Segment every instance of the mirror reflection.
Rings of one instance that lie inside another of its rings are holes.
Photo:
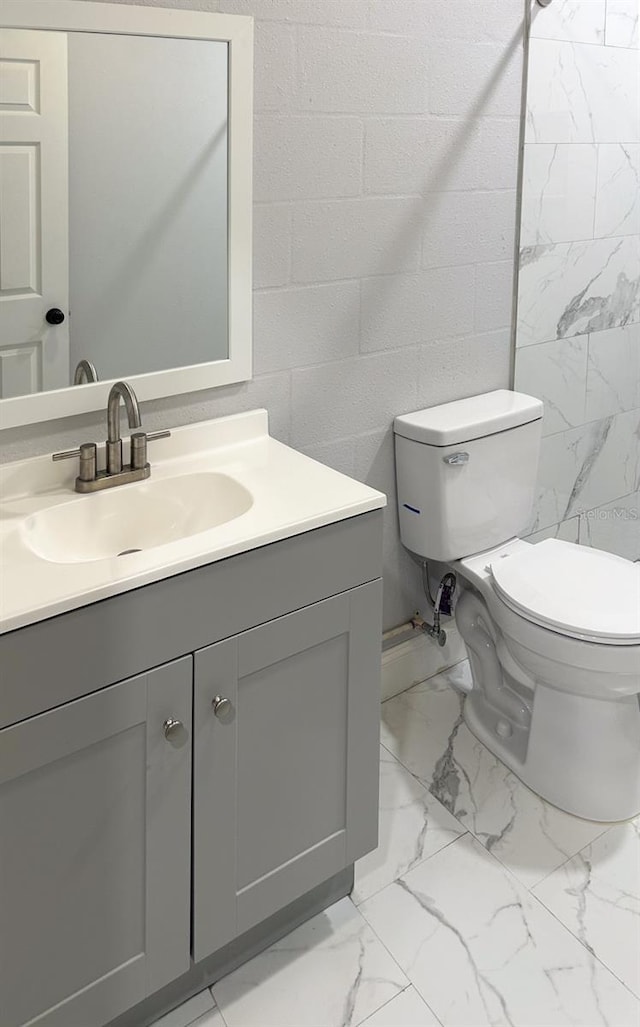
[[[221,359],[228,357],[227,209],[228,46],[226,42],[131,35],[3,29],[0,82],[0,399]]]

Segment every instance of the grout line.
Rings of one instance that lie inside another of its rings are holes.
[[[596,171],[595,188],[593,200],[593,212],[592,227],[593,239],[596,240],[596,225],[598,206],[598,199],[600,190],[601,174],[601,148],[602,144],[594,143],[596,150]]]
[[[414,986],[409,979],[409,982],[403,989],[386,1001],[380,1006],[366,1016],[364,1020],[358,1021],[358,1023],[353,1025],[353,1027],[366,1027],[366,1024],[369,1019],[374,1016],[382,1010],[388,1007],[390,1003],[391,1003],[402,994]]]
[[[586,333],[586,360],[584,378],[584,384],[582,408],[583,409],[582,418],[582,424],[589,423],[587,420],[587,407],[589,391],[589,385],[591,361],[591,333]]]
[[[530,887],[518,878],[514,872],[507,866],[491,851],[487,850],[479,839],[470,832],[471,836],[481,845],[488,856],[493,858],[500,865],[501,869],[515,879],[518,885],[524,889],[532,901],[542,910],[551,916],[569,936],[579,943],[592,958],[613,977],[637,1000],[639,998],[596,953],[594,949],[584,942],[558,917],[554,911],[550,908],[532,891],[540,882]],[[595,841],[612,828],[608,827],[599,835],[592,840]],[[569,859],[573,859],[589,845],[586,845]],[[555,871],[551,871],[548,877]],[[556,870],[561,869],[557,866]]]
[[[579,856],[596,841],[604,836],[616,826],[619,826],[620,822],[613,822],[603,827],[603,830],[584,846],[571,856],[568,856],[566,860],[550,871],[543,877],[528,889],[532,892],[557,872],[564,868],[571,862]]]
[[[517,346],[519,315],[521,270],[520,265],[520,256],[522,248],[522,236],[524,205],[524,182],[528,105],[530,56],[531,52],[531,5],[525,1],[523,40],[522,72],[519,119],[518,159],[516,179],[516,189],[513,264],[511,286],[510,358],[509,375],[509,387],[515,390]]]
[[[355,1027],[366,1027],[368,1020],[386,1008],[402,994],[411,989],[417,994],[419,998],[428,1009],[438,1024],[442,1025],[441,1021],[436,1017],[431,1006],[426,1001],[416,986],[409,980],[409,984],[399,992],[375,1010],[367,1015],[365,1019],[352,1026]],[[404,976],[409,976],[405,972]]]
[[[617,973],[602,960],[597,954],[595,950],[588,942],[584,941],[568,927],[551,908],[546,905],[539,897],[530,891],[531,899],[544,911],[554,919],[564,931],[568,933],[571,937],[580,944],[593,960],[616,980],[637,1002],[640,996],[636,995],[628,985],[619,977]]]
[[[382,885],[369,895],[362,899],[358,902],[350,896],[355,907],[360,911],[360,906],[372,899],[383,891],[407,876],[415,869],[422,866],[432,858],[438,855],[451,846],[465,837],[469,836],[473,837],[469,831],[463,828],[459,834],[451,838],[437,849],[430,853],[421,860],[413,864],[393,879]],[[425,789],[429,797],[441,805],[443,805],[432,794]],[[419,803],[422,797],[418,797],[414,802]]]

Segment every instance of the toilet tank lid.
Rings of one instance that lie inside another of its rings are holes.
[[[543,417],[543,403],[539,400],[524,394],[508,390],[497,390],[492,392],[444,404],[396,417],[394,423],[394,434],[422,443],[442,447],[467,442],[523,425]]]

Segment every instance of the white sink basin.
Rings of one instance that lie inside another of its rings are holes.
[[[142,482],[76,498],[70,502],[40,511],[25,519],[22,526],[22,540],[40,559],[59,564],[84,563],[120,557],[125,560],[133,552],[143,551],[207,531],[239,517],[251,508],[254,498],[245,487],[226,474],[213,472],[201,472]]]
[[[385,496],[283,445],[269,436],[267,411],[256,410],[172,429],[171,436],[154,444],[151,479],[81,496],[73,490],[77,464],[52,461],[49,454],[0,465],[0,634],[145,586],[154,582],[284,540],[385,506]]]

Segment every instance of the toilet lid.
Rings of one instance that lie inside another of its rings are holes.
[[[605,552],[554,539],[548,539],[507,556],[492,561],[490,567],[496,591],[505,602],[523,616],[563,634],[609,644],[640,644],[640,565]]]

